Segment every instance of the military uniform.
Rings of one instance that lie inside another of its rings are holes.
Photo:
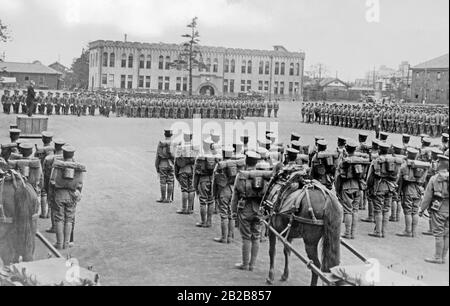
[[[161,198],[156,202],[163,203],[170,203],[173,201],[174,183],[174,159],[173,144],[171,140],[172,135],[172,131],[166,129],[165,134],[165,140],[159,142],[157,149],[157,153],[155,163],[155,167],[157,172],[159,176],[160,184]]]
[[[192,134],[184,134],[184,142],[182,145],[178,146],[175,161],[175,176],[181,187],[182,199],[182,205],[181,209],[176,212],[182,214],[193,214],[195,195],[195,189],[193,183],[194,170],[195,160],[198,154],[197,150],[194,147],[191,143],[192,138]]]

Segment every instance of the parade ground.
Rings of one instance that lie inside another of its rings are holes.
[[[238,231],[235,232],[236,239],[231,245],[219,244],[212,240],[219,235],[219,217],[214,215],[213,228],[205,229],[194,227],[198,219],[198,199],[195,205],[196,214],[189,216],[177,215],[176,211],[180,206],[180,192],[177,184],[173,204],[160,204],[155,201],[159,198],[159,183],[154,164],[156,147],[163,134],[163,130],[178,121],[159,119],[116,118],[113,113],[111,118],[97,117],[55,116],[49,117],[49,130],[76,148],[76,160],[86,165],[88,171],[84,182],[83,197],[77,208],[75,232],[75,247],[67,251],[85,267],[92,266],[100,275],[100,282],[104,285],[178,285],[257,286],[264,285],[269,266],[268,242],[262,244],[255,272],[245,272],[233,269],[234,264],[241,260],[241,245]],[[423,259],[434,254],[434,238],[420,235],[416,239],[396,237],[395,233],[402,232],[403,226],[403,215],[399,223],[389,223],[387,239],[375,239],[366,235],[373,230],[373,224],[359,223],[357,238],[349,243],[367,257],[377,259],[382,265],[431,285],[449,285],[449,264],[435,265],[425,263]],[[298,132],[306,144],[313,144],[314,135],[323,135],[334,150],[338,135],[357,138],[358,130],[300,123],[300,103],[282,102],[278,119],[258,118],[270,128],[270,123],[278,123],[278,134],[281,142],[288,143],[292,131]],[[291,279],[285,283],[277,281],[275,285],[303,286],[309,284],[311,272],[295,256],[291,256]],[[0,143],[8,143],[8,127],[16,121],[16,116],[0,113]],[[277,243],[276,280],[281,277],[284,261],[282,243]],[[342,264],[359,264],[358,259],[342,248]],[[45,259],[48,253],[38,241],[36,259]],[[50,226],[50,220],[39,220],[39,228],[42,233]],[[302,240],[297,240],[293,243],[301,253],[305,254]],[[419,232],[426,230],[429,221],[421,218]],[[390,141],[401,141],[401,135],[391,135]],[[418,145],[420,139],[413,137],[411,145]],[[51,242],[55,242],[55,236],[44,233]],[[367,211],[360,211],[360,217],[367,217]],[[191,126],[193,120],[182,120]],[[370,131],[370,140],[374,137],[375,131]],[[225,121],[217,121],[224,128]]]

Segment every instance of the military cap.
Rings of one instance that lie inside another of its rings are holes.
[[[355,140],[351,139],[348,139],[346,143],[346,147],[352,148],[356,148],[355,149],[359,146],[358,145]]]
[[[443,152],[438,148],[434,147],[432,148],[431,149],[431,153],[435,154],[436,155],[441,155],[445,152]]]
[[[428,146],[430,146],[432,141],[430,138],[427,137],[422,140],[423,144],[423,145]]]
[[[62,149],[64,153],[75,153],[75,151],[76,151],[74,147],[69,145],[64,145]]]
[[[407,153],[412,155],[416,155],[416,157],[419,153],[419,151],[417,149],[409,147],[407,150]]]
[[[438,155],[439,161],[444,161],[448,162],[449,160],[449,156],[443,155]]]
[[[380,140],[384,141],[387,140],[389,135],[387,135],[389,134],[385,132],[381,132],[380,135]]]
[[[301,139],[301,136],[297,133],[293,132],[291,135],[291,141],[297,141]]]
[[[288,155],[298,155],[300,153],[299,150],[298,150],[294,148],[288,148],[286,151]]]
[[[314,137],[316,142],[320,140],[324,140],[324,137],[320,136],[316,136]]]
[[[443,133],[442,135],[442,139],[443,138],[448,140],[449,138],[449,134],[447,133]]]
[[[259,148],[258,148],[256,153],[260,155],[262,159],[264,159],[268,157],[269,151],[265,148],[261,147]]]
[[[10,135],[17,135],[21,133],[21,130],[19,129],[10,129],[9,131]]]
[[[347,140],[347,138],[343,136],[338,136],[337,141],[338,139],[338,143],[345,143]]]
[[[321,139],[317,141],[317,144],[321,146],[326,146],[329,144],[323,139]]]
[[[292,142],[291,143],[291,147],[296,150],[300,151],[301,145],[300,141],[294,141]]]
[[[172,137],[173,135],[173,131],[169,129],[165,130],[164,129],[164,133],[165,137]]]
[[[361,142],[365,142],[367,139],[369,135],[367,133],[361,132],[358,135],[359,141]]]
[[[383,142],[379,142],[378,145],[380,148],[380,149],[384,149],[388,150],[391,146],[390,144]]]
[[[20,142],[19,148],[23,150],[29,150],[31,149],[32,151],[33,147],[33,144],[32,144],[28,142],[22,142],[21,144]]]
[[[4,149],[8,149],[17,148],[17,143],[10,143],[6,144],[2,144],[1,147],[2,151]]]
[[[18,129],[18,128],[17,124],[11,124],[10,126],[10,130],[13,129]]]
[[[402,140],[406,143],[408,143],[410,141],[411,137],[409,134],[403,134],[402,136]]]
[[[54,142],[55,145],[62,146],[66,144],[66,142],[62,139],[55,139]]]
[[[259,160],[261,159],[261,156],[257,153],[253,151],[248,151],[246,154],[246,156],[248,159]]]
[[[429,135],[425,134],[421,134],[420,137],[421,139],[429,137]]]
[[[55,135],[51,132],[45,131],[43,132],[41,133],[43,134],[41,134],[43,138],[53,138],[54,136]]]

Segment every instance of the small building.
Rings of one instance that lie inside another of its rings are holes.
[[[449,104],[449,54],[444,55],[428,61],[411,68],[412,71],[411,98],[412,103]]]
[[[59,72],[49,67],[44,65],[40,61],[36,61],[32,63],[4,62],[0,62],[0,77],[15,78],[17,83],[17,87],[24,88],[28,86],[30,81],[34,81],[37,89],[58,89],[58,80],[62,74]]]
[[[67,89],[67,76],[70,71],[70,69],[63,65],[57,61],[57,62],[54,63],[49,65],[49,67],[56,71],[61,73],[61,74],[58,80],[58,84],[57,88],[60,89]]]

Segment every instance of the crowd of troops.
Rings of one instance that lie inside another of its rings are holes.
[[[14,125],[10,130],[10,142],[1,145],[0,162],[0,179],[10,171],[14,171],[20,174],[26,182],[30,184],[36,193],[39,202],[38,209],[35,213],[36,218],[51,220],[51,226],[46,232],[56,234],[56,241],[55,248],[59,250],[66,249],[73,246],[74,242],[75,210],[81,198],[83,175],[85,167],[75,161],[75,148],[61,139],[53,139],[53,132],[42,132],[42,144],[33,144],[19,137],[22,132]],[[0,204],[0,221],[7,219],[7,213]]]
[[[358,104],[351,104],[307,103],[302,108],[301,113],[303,122],[308,123],[317,123],[323,125],[327,125],[358,129],[379,131],[402,134],[405,133],[416,136],[423,134],[427,134],[433,137],[438,137],[443,133],[448,133],[449,119],[449,110],[448,106],[426,105],[410,105],[406,104],[398,105]]]
[[[205,97],[201,96],[187,97],[172,95],[111,93],[107,92],[56,93],[39,91],[36,95],[35,106],[32,113],[43,115],[59,115],[94,116],[98,114],[108,117],[113,113],[118,117],[145,118],[188,119],[200,114],[204,118],[227,119],[243,119],[247,117],[278,117],[279,101],[267,102],[261,99],[247,98]],[[27,114],[26,91],[21,94],[19,90],[15,90],[14,94],[10,94],[9,90],[5,90],[1,98],[4,113]]]
[[[161,197],[159,203],[173,203],[176,179],[181,187],[181,207],[176,213],[193,215],[195,199],[198,195],[200,206],[200,221],[195,225],[202,228],[211,228],[214,213],[219,213],[221,234],[214,242],[229,243],[233,240],[235,224],[239,229],[242,239],[242,263],[235,265],[239,269],[250,270],[254,268],[260,243],[264,238],[266,229],[260,225],[263,217],[262,201],[266,191],[263,186],[281,171],[294,168],[300,169],[330,190],[335,192],[343,207],[345,228],[342,238],[347,239],[356,239],[360,210],[368,210],[368,217],[360,220],[374,224],[374,230],[368,236],[385,239],[389,222],[399,222],[399,214],[403,211],[406,229],[397,236],[412,238],[417,236],[418,217],[425,215],[429,216],[430,231],[423,234],[436,236],[436,256],[425,260],[430,263],[443,264],[448,250],[449,235],[448,154],[448,134],[443,133],[441,145],[432,145],[431,139],[423,134],[421,148],[415,148],[408,145],[412,136],[405,134],[401,144],[388,143],[388,134],[382,131],[379,138],[368,143],[368,135],[360,133],[357,140],[338,137],[337,150],[331,150],[323,137],[317,136],[313,146],[306,145],[298,134],[293,133],[289,145],[278,143],[275,135],[268,130],[265,138],[252,143],[248,136],[242,136],[240,140],[229,146],[222,145],[220,135],[213,133],[199,146],[192,145],[192,134],[186,133],[182,143],[172,142],[172,131],[167,130],[163,141],[158,144],[155,166],[160,178]]]

